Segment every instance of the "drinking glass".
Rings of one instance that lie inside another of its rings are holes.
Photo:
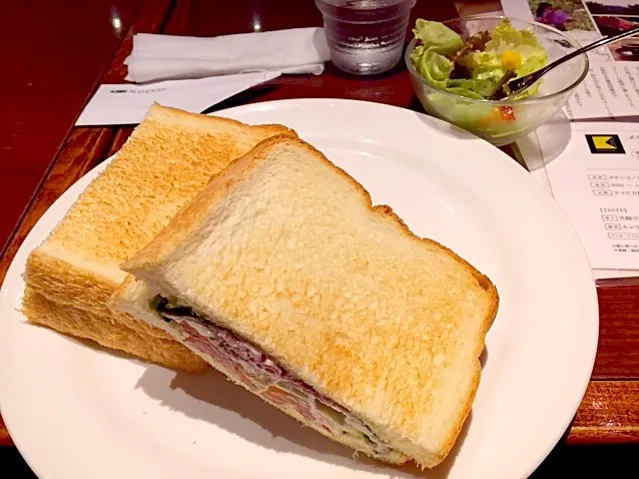
[[[416,0],[316,0],[316,4],[323,16],[324,28],[332,62],[340,69],[349,73],[364,75],[378,74],[392,69],[400,60],[408,25],[410,12]]]

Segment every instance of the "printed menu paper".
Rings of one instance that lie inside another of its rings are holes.
[[[576,89],[564,108],[569,119],[611,119],[639,115],[639,63],[632,62],[639,60],[639,37],[632,36],[588,52],[590,68],[586,78]],[[554,0],[550,1],[530,0],[502,0],[502,7],[506,16],[543,23],[563,31],[583,46],[604,37],[617,34],[639,26],[639,4],[621,0],[602,0],[582,2],[578,0]]]
[[[592,63],[587,75],[568,101],[565,106],[565,111],[570,119],[618,118],[639,115],[639,64],[636,65],[618,62],[611,63]]]
[[[571,220],[579,235],[593,269],[629,271],[639,270],[639,124],[628,122],[575,122],[570,125],[570,139],[564,150],[557,155],[558,145],[551,140],[538,140],[539,152],[535,153],[530,143],[519,143],[520,151],[527,163],[532,163],[540,153],[544,162],[549,186],[554,197]],[[599,276],[620,276],[616,274],[604,274]]]

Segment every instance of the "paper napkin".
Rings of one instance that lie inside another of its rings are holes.
[[[124,62],[128,68],[126,80],[137,83],[171,79],[197,78],[246,72],[265,71],[276,71],[282,73],[310,73],[318,75],[323,72],[324,62],[331,59],[323,28],[310,27],[264,32],[247,33],[205,38],[201,37],[177,36],[154,34],[136,34],[133,39],[133,47],[130,55]]]

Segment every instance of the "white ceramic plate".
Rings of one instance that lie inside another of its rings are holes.
[[[375,203],[388,203],[418,235],[434,238],[461,254],[494,281],[502,298],[498,315],[489,333],[482,377],[472,414],[449,461],[425,477],[474,478],[524,478],[534,470],[563,434],[581,401],[594,362],[598,333],[598,305],[591,271],[574,229],[548,194],[514,161],[487,143],[435,119],[403,109],[366,102],[306,99],[253,104],[218,113],[250,123],[281,123],[291,127],[369,189]],[[18,311],[24,283],[21,278],[27,254],[43,240],[79,194],[102,169],[101,165],[81,179],[48,210],[22,245],[7,274],[0,298],[0,398],[3,417],[17,446],[38,476],[49,479],[136,478],[347,478],[419,476],[417,469],[388,467],[371,461],[353,461],[350,452],[309,430],[213,373],[206,376],[178,373],[90,347],[46,329],[28,325]]]

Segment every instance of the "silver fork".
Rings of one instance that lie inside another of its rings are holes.
[[[599,40],[567,54],[563,56],[546,66],[534,72],[519,78],[511,80],[506,84],[509,91],[507,98],[520,93],[530,87],[540,79],[544,75],[554,68],[575,57],[586,52],[620,39],[639,33],[639,27],[637,27],[613,36],[605,37]]]

